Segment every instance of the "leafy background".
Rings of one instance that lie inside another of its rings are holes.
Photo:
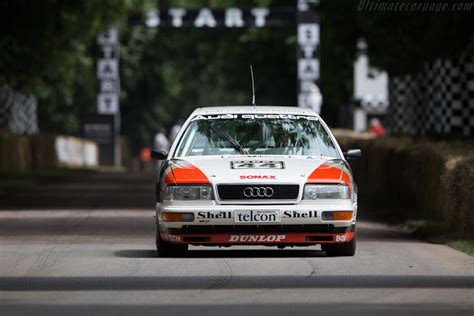
[[[6,83],[18,91],[36,96],[39,102],[40,131],[78,135],[81,116],[94,112],[98,86],[95,69],[97,59],[100,54],[96,41],[97,34],[113,24],[119,28],[121,45],[121,97],[122,134],[129,138],[134,150],[150,143],[153,135],[161,127],[169,128],[180,118],[185,118],[195,107],[210,105],[237,105],[248,104],[250,100],[249,64],[254,64],[256,76],[257,103],[264,105],[296,105],[296,27],[265,29],[250,28],[238,29],[152,29],[128,23],[128,15],[155,7],[213,8],[271,6],[296,6],[295,1],[252,0],[173,0],[165,1],[143,0],[98,0],[80,1],[58,0],[0,0],[0,17],[6,27],[0,28],[0,83]],[[321,87],[324,97],[322,115],[332,127],[346,124],[346,111],[352,95],[352,68],[357,40],[363,36],[368,42],[368,54],[373,65],[394,75],[415,72],[427,61],[440,57],[454,58],[474,54],[473,12],[378,12],[357,10],[358,1],[346,0],[321,0],[318,10],[321,16]]]

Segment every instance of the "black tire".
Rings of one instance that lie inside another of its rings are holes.
[[[156,235],[156,242],[157,252],[159,257],[181,257],[185,256],[188,250],[188,245],[186,244],[176,244],[168,242],[162,239],[160,235],[159,227],[157,224]]]
[[[354,256],[356,251],[356,236],[355,233],[353,238],[350,242],[338,244],[322,244],[322,250],[326,252],[326,256],[330,257],[343,256]]]

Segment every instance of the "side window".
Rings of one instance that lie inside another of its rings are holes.
[[[192,147],[192,141],[193,143],[195,137],[194,135],[196,132],[196,126],[193,124],[191,124],[187,127],[185,132],[181,138],[176,150],[175,155],[176,157],[185,156]]]

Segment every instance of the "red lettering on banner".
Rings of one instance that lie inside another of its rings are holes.
[[[240,179],[243,180],[261,179],[276,180],[276,175],[240,175]]]

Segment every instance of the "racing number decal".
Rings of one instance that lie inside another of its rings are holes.
[[[234,169],[284,169],[284,162],[282,161],[232,161],[231,164],[231,168]]]

